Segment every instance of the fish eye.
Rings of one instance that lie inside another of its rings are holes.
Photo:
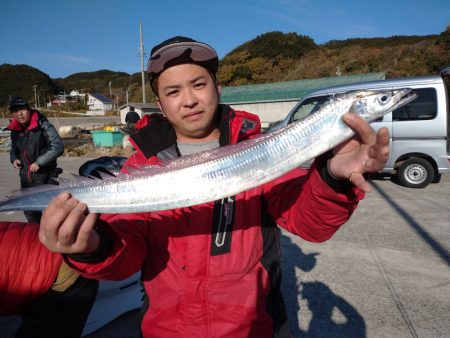
[[[389,96],[387,95],[383,95],[379,97],[379,99],[380,103],[384,104],[388,102],[389,100]]]

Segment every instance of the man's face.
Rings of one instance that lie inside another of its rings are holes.
[[[15,118],[20,124],[24,125],[28,124],[31,118],[31,114],[30,110],[26,107],[14,107],[11,111],[13,118]]]
[[[193,64],[184,64],[171,67],[162,72],[158,79],[158,94],[157,103],[159,107],[174,128],[179,141],[186,142],[193,142],[206,141],[218,139],[219,135],[219,131],[216,125],[215,116],[219,101],[220,88],[213,79],[210,73],[203,67]]]

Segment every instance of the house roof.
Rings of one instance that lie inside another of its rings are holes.
[[[312,92],[327,87],[343,84],[347,84],[366,81],[385,79],[385,72],[374,73],[360,74],[322,78],[301,80],[251,85],[246,85],[231,87],[223,87],[221,93],[221,102],[230,104],[237,103],[281,101],[292,100],[298,100]]]
[[[113,101],[109,98],[102,94],[98,93],[91,93],[87,94],[89,95],[104,103],[113,103]]]

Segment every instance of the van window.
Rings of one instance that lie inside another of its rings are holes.
[[[437,94],[435,88],[422,88],[420,89],[414,89],[414,91],[418,96],[415,100],[404,106],[394,111],[393,110],[392,121],[397,121],[427,120],[435,118],[437,114]]]
[[[298,106],[296,111],[291,115],[291,119],[289,123],[299,120],[314,112],[315,112],[321,108],[328,100],[329,102],[329,97],[327,94],[326,96],[316,97],[309,98],[304,100],[300,106]]]

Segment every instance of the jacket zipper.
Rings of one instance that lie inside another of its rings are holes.
[[[29,161],[27,157],[27,145],[29,138],[29,132],[25,132],[26,138],[24,146],[24,158],[27,164],[27,177],[29,181],[30,185],[32,182],[32,178],[30,169],[30,165]]]
[[[231,197],[227,197],[227,200],[223,199],[221,200],[221,204],[218,229],[216,234],[215,243],[217,247],[222,247],[225,242],[227,231],[232,221],[233,215],[234,202]],[[223,216],[225,216],[225,220],[223,222]]]
[[[217,247],[222,247],[225,243],[227,231],[232,221],[233,215],[234,202],[231,197],[227,197],[227,201],[225,203],[225,198],[221,199],[221,206],[220,210],[219,223],[215,239],[215,243]],[[228,124],[229,141],[230,145],[232,142],[232,135],[231,118]],[[223,223],[223,214],[225,214],[225,220]]]

